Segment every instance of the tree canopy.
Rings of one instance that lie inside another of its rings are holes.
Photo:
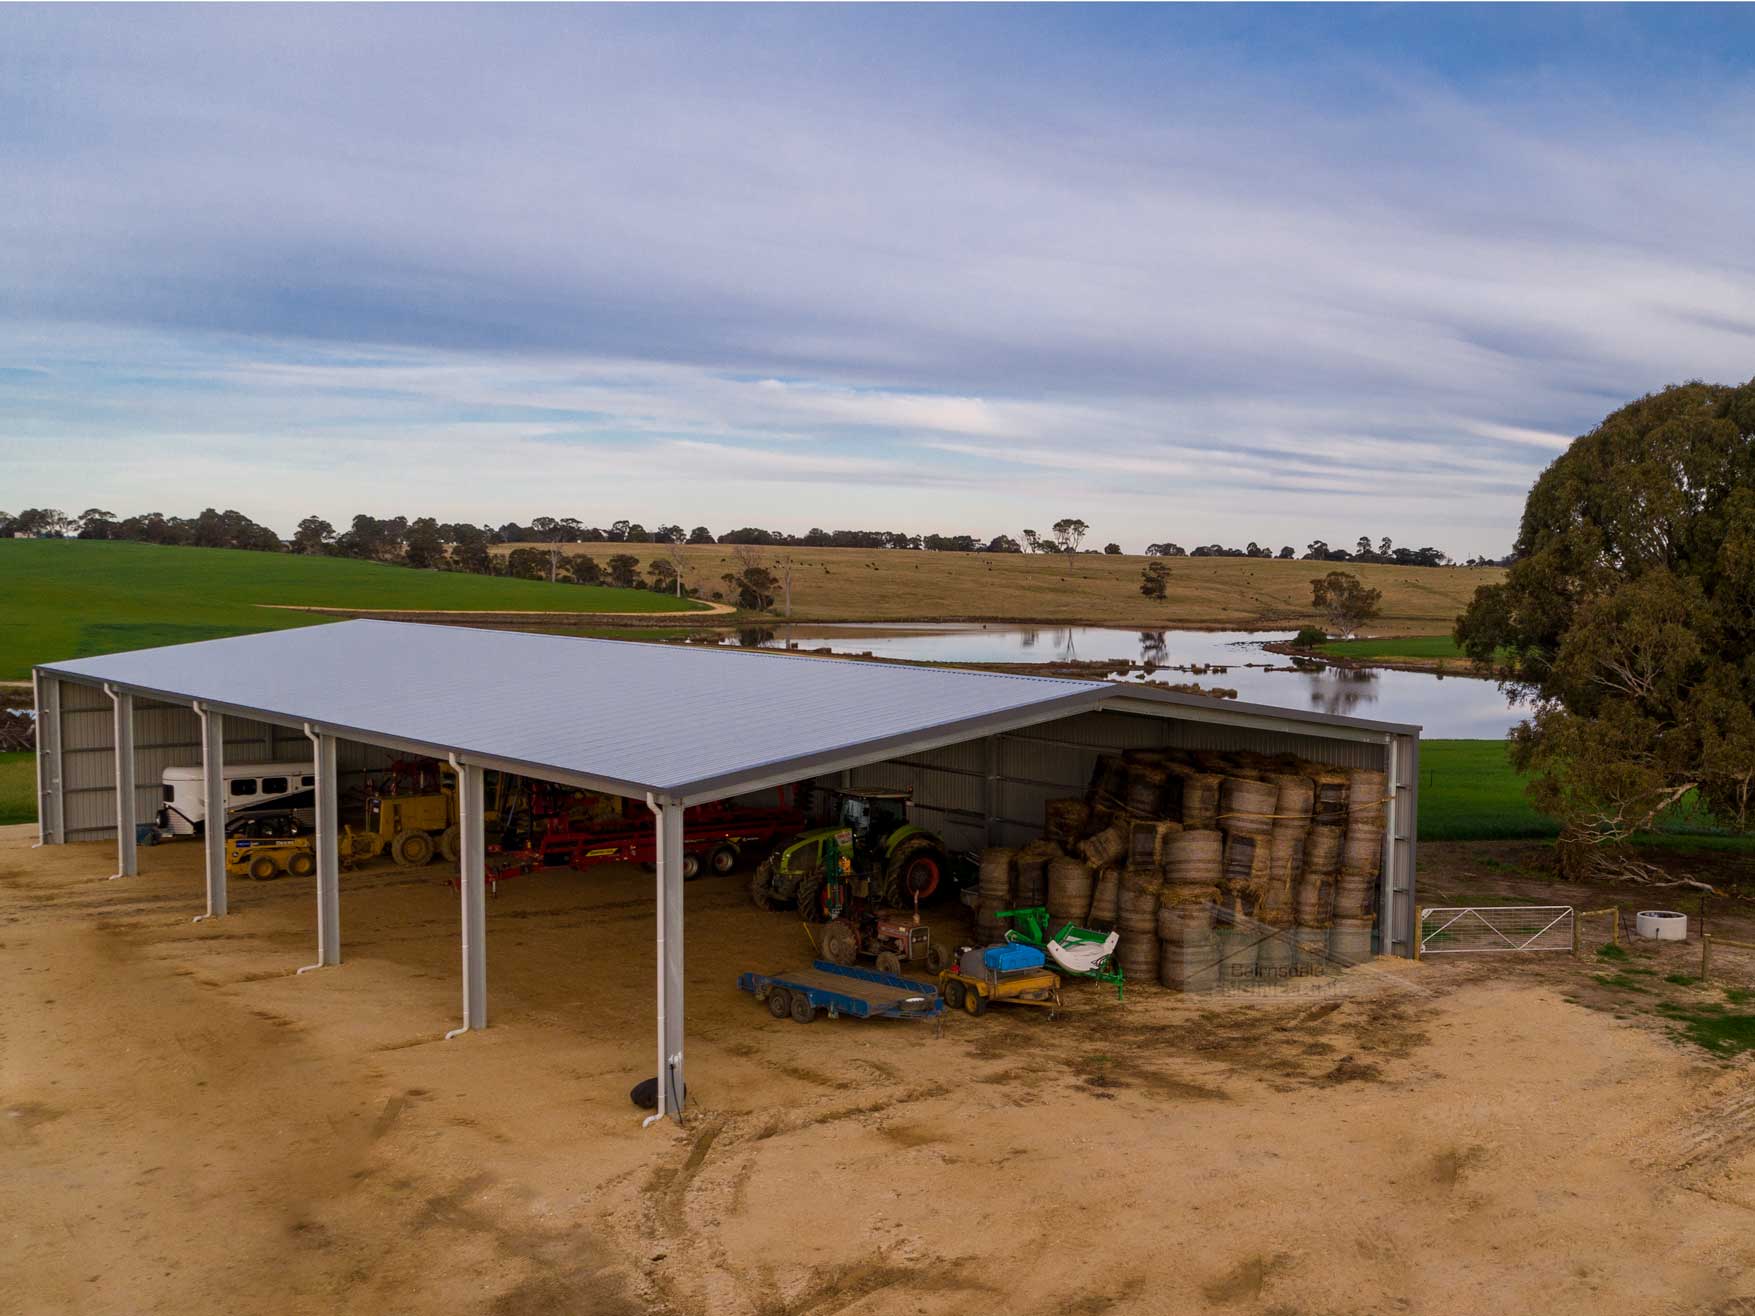
[[[1612,413],[1550,465],[1528,495],[1512,563],[1504,583],[1482,587],[1455,627],[1455,641],[1480,663],[1499,662],[1509,685],[1532,705],[1533,714],[1512,733],[1513,757],[1532,774],[1531,798],[1562,821],[1568,865],[1591,855],[1590,846],[1620,843],[1690,796],[1722,825],[1748,830],[1755,777],[1755,381],[1735,387],[1690,382],[1640,399]]]

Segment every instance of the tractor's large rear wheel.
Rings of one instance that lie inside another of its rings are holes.
[[[891,857],[886,867],[887,900],[899,907],[911,907],[917,899],[923,905],[931,902],[950,885],[946,880],[946,855],[937,844],[924,838],[903,842]]]

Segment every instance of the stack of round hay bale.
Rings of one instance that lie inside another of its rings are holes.
[[[1338,879],[1348,818],[1349,779],[1347,770],[1314,763],[1305,765],[1315,789],[1311,826],[1305,838],[1302,872],[1295,893],[1295,923],[1307,952],[1320,938],[1326,941],[1332,921],[1336,883]]]
[[[1370,958],[1377,894],[1384,863],[1384,835],[1387,818],[1387,778],[1382,771],[1355,768],[1349,772],[1349,799],[1339,878],[1336,886],[1329,949],[1334,958],[1346,963],[1360,963]]]
[[[1116,927],[1119,914],[1119,892],[1122,869],[1115,866],[1108,866],[1098,871],[1095,876],[1089,912],[1085,925],[1094,930],[1108,932]]]
[[[1220,787],[1224,779],[1221,774],[1192,770],[1181,777],[1182,786],[1180,820],[1186,830],[1211,830],[1217,826],[1216,818],[1219,810]]]
[[[1115,961],[1128,981],[1148,982],[1157,979],[1160,959],[1157,935],[1157,919],[1162,879],[1156,867],[1129,868],[1122,871],[1118,884],[1116,926],[1120,939],[1115,951]]]
[[[1052,842],[1069,852],[1086,833],[1090,815],[1090,806],[1085,800],[1076,798],[1048,800],[1044,807],[1045,820],[1044,839]]]
[[[1041,906],[1045,903],[1047,890],[1046,867],[1050,861],[1064,855],[1061,847],[1051,840],[1040,839],[1024,845],[1017,851],[1016,874],[1012,894],[1012,904],[1000,908]]]
[[[1164,765],[1164,756],[1161,752],[1134,750],[1125,754],[1126,780],[1122,800],[1122,810],[1132,819],[1148,820],[1163,816],[1163,804],[1168,773]]]
[[[1217,830],[1185,830],[1169,835],[1165,844],[1162,882],[1155,925],[1159,946],[1158,981],[1164,986],[1185,991],[1208,991],[1218,984],[1223,951],[1213,924],[1223,860],[1223,838]]]
[[[1090,913],[1093,893],[1093,871],[1090,865],[1078,858],[1062,855],[1050,860],[1047,866],[1047,888],[1046,901],[1051,933],[1068,923],[1084,925]]]
[[[1245,777],[1227,776],[1222,784],[1217,822],[1224,836],[1224,855],[1220,886],[1221,904],[1231,913],[1230,925],[1254,931],[1257,971],[1267,971],[1279,968],[1279,929],[1261,926],[1261,907],[1272,881],[1272,838],[1278,790],[1274,784]]]
[[[1326,933],[1297,926],[1297,896],[1302,876],[1305,849],[1312,822],[1315,792],[1314,782],[1302,773],[1276,773],[1270,779],[1277,789],[1274,823],[1270,839],[1270,878],[1257,912],[1258,921],[1276,930],[1276,938],[1291,937],[1298,962],[1320,963],[1326,948]],[[1313,953],[1306,954],[1307,945]]]
[[[1005,847],[988,847],[982,854],[979,871],[979,903],[976,916],[975,935],[979,944],[989,944],[1004,940],[1005,924],[997,918],[997,911],[1011,907],[1015,888],[1018,851]]]

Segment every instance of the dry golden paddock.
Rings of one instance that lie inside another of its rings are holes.
[[[559,871],[506,884],[490,902],[490,1030],[443,1042],[458,1010],[457,899],[437,870],[368,872],[344,877],[345,965],[296,978],[314,947],[309,883],[233,883],[233,916],[200,924],[200,852],[192,843],[143,849],[143,877],[112,883],[109,846],[30,849],[31,828],[0,831],[0,1286],[8,1312],[130,1316],[206,1313],[686,1313],[785,1316],[1017,1313],[1744,1313],[1755,1307],[1755,1073],[1676,1044],[1657,1026],[1562,999],[1589,985],[1592,967],[1563,960],[1365,965],[1320,994],[1266,1003],[1076,988],[1062,1018],[999,1012],[944,1024],[776,1021],[732,984],[738,968],[796,963],[808,950],[797,922],[750,908],[738,877],[689,884],[689,1126],[642,1128],[625,1092],[652,1068],[652,879],[638,870]]]
[[[1383,592],[1382,617],[1369,628],[1373,635],[1447,634],[1479,585],[1499,581],[1505,573],[1497,568],[1419,568],[1234,558],[1147,559],[1141,556],[985,554],[837,549],[755,549],[765,564],[785,556],[794,563],[793,619],[806,621],[1011,620],[1123,626],[1225,629],[1293,628],[1322,621],[1310,608],[1311,580],[1331,569],[1349,571]],[[685,547],[686,580],[706,594],[725,588],[720,577],[735,566],[730,546]],[[603,568],[611,555],[626,552],[639,556],[642,570],[669,551],[663,544],[578,544],[562,546],[564,552],[589,554]],[[1149,600],[1139,593],[1140,569],[1153,560],[1171,568],[1166,600]],[[521,545],[504,545],[494,551],[504,554]]]

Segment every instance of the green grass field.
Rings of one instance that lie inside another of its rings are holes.
[[[36,818],[36,791],[34,754],[28,751],[0,753],[0,825],[35,822]]]
[[[1495,740],[1422,740],[1420,747],[1419,796],[1419,839],[1428,840],[1512,839],[1554,837],[1559,831],[1557,824],[1534,810],[1524,796],[1524,778],[1515,771],[1507,758],[1506,742]]]
[[[648,591],[545,583],[404,568],[349,560],[227,550],[166,547],[121,542],[0,540],[0,680],[26,679],[36,663],[318,623],[322,616],[259,606],[266,604],[372,609],[649,613],[701,607]]]
[[[1470,660],[1448,635],[1425,635],[1420,636],[1391,637],[1328,642],[1318,647],[1320,652],[1335,657],[1362,661],[1375,660],[1437,659],[1466,663]]]

